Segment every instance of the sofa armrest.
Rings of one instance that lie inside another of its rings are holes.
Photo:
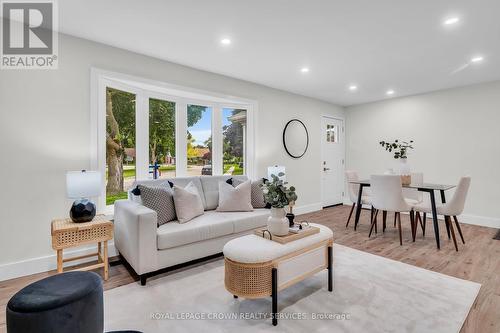
[[[114,225],[115,229],[114,242],[117,249],[139,275],[157,270],[157,212],[130,200],[117,200],[115,204]]]

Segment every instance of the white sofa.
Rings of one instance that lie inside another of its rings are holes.
[[[176,221],[171,221],[157,228],[157,215],[155,211],[143,206],[140,197],[136,196],[129,192],[129,199],[116,201],[114,220],[115,229],[114,242],[119,253],[130,265],[141,278],[141,284],[145,286],[147,277],[159,270],[220,253],[227,241],[240,236],[251,233],[253,229],[266,225],[269,214],[269,209],[256,209],[251,212],[218,212],[214,209],[218,206],[218,183],[226,180],[232,176],[199,176],[156,180],[138,181],[134,184],[153,185],[157,185],[170,181],[179,186],[186,186],[191,180],[196,185],[201,196],[205,209],[205,213],[188,222],[181,224]],[[247,180],[246,176],[233,176],[234,178]]]

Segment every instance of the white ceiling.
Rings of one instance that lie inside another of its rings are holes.
[[[177,1],[99,0],[59,1],[60,28],[62,32],[193,67],[250,81],[343,105],[351,105],[384,99],[386,91],[391,88],[396,91],[393,97],[408,95],[500,79],[500,0],[288,0],[181,0]],[[460,16],[460,23],[452,27],[442,27],[442,21],[449,16]],[[481,63],[463,67],[475,54],[481,54],[486,59]],[[219,41],[225,37],[232,39],[232,45],[222,46]],[[354,93],[349,91],[348,86],[354,83],[360,88]],[[299,69],[308,66],[311,72],[304,74]]]

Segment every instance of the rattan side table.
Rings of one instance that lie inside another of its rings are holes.
[[[53,220],[51,224],[52,248],[57,251],[57,269],[58,273],[63,273],[63,264],[66,262],[97,256],[98,263],[76,269],[74,270],[91,270],[103,267],[104,280],[107,280],[109,275],[108,254],[107,246],[109,240],[113,239],[113,223],[102,215],[97,215],[92,221],[84,223],[75,223],[69,218]],[[98,252],[69,258],[63,258],[63,250],[69,248],[93,243],[97,243],[97,251]]]

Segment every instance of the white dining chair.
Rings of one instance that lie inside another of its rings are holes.
[[[349,170],[345,172],[347,184],[348,191],[350,200],[353,204],[346,224],[346,228],[348,227],[350,220],[357,203],[360,185],[350,183],[353,181],[358,181],[359,179],[358,173],[355,171]],[[360,203],[367,205],[371,205],[370,190],[364,187],[362,197],[362,202]]]
[[[403,193],[404,197],[409,203],[414,204],[419,204],[423,202],[423,192],[419,191],[415,188],[403,188]],[[419,185],[423,184],[423,181],[424,177],[423,173],[411,173],[411,184],[414,185]]]
[[[406,201],[413,205],[423,204],[424,199],[422,191],[418,191],[418,189],[414,188],[403,188],[403,194]],[[411,173],[411,185],[420,185],[424,183],[424,174],[419,172],[417,173]],[[423,218],[421,217],[419,212],[416,212],[416,219],[415,224],[420,223],[421,227],[423,231],[423,235],[425,238],[425,225],[424,221],[426,220],[426,212],[423,213]],[[396,217],[394,220],[394,227],[396,223]]]
[[[445,219],[446,227],[449,228],[454,244],[456,251],[458,251],[458,248],[454,231],[453,224],[450,217],[453,217],[456,227],[464,245],[465,243],[464,239],[457,216],[462,214],[471,181],[470,177],[466,176],[461,178],[456,188],[454,195],[447,203],[436,206],[437,214],[439,215],[443,215]],[[414,206],[415,212],[432,213],[431,205],[422,203]],[[423,229],[425,230],[425,218],[424,221],[424,225]]]
[[[404,198],[402,189],[401,178],[399,175],[371,175],[371,201],[375,211],[372,221],[369,236],[370,238],[374,227],[376,227],[378,211],[386,211],[395,212],[398,222],[400,245],[402,245],[401,213],[402,212],[410,212],[412,235],[414,234],[414,213],[410,204]]]

